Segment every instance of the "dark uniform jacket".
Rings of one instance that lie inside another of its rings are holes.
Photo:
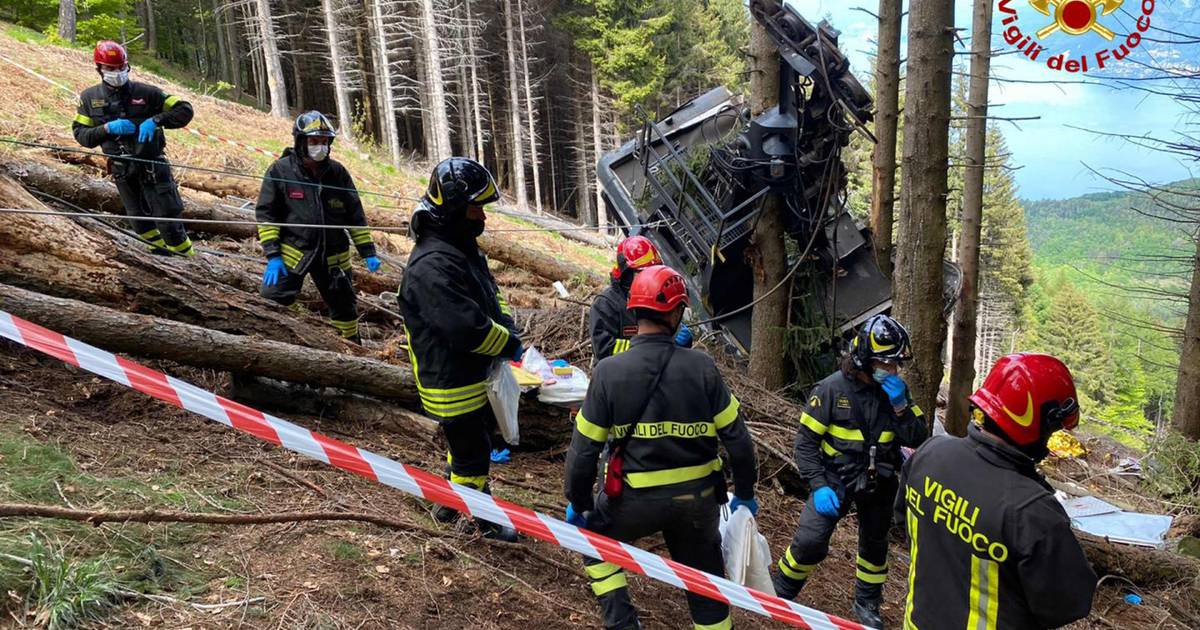
[[[317,256],[323,253],[327,267],[348,271],[351,267],[349,246],[352,240],[362,258],[375,255],[375,247],[369,231],[361,202],[350,174],[339,162],[331,159],[324,160],[318,175],[314,178],[304,166],[299,158],[290,147],[269,168],[263,181],[256,207],[256,219],[261,222],[318,225],[353,225],[362,227],[349,229],[349,241],[346,229],[327,229],[307,227],[260,225],[257,230],[266,258],[282,256],[287,268],[295,273],[304,273]]]
[[[139,82],[130,81],[119,88],[112,88],[103,83],[90,87],[81,93],[76,116],[72,125],[73,134],[78,143],[87,148],[101,147],[104,153],[111,156],[130,155],[146,159],[155,159],[161,156],[165,147],[165,136],[160,129],[173,129],[185,127],[192,119],[194,114],[191,104],[165,93],[159,88]],[[105,123],[122,118],[128,119],[137,127],[146,119],[153,118],[160,128],[151,141],[143,144],[137,144],[137,132],[131,135],[118,136],[109,134],[104,127]]]
[[[1069,519],[1030,458],[971,424],[966,438],[936,437],[916,452],[904,466],[896,506],[906,505],[912,562],[905,626],[931,630],[971,628],[1006,630],[1056,628],[1088,616],[1098,580],[1071,530]]]
[[[718,455],[718,438],[729,453],[736,496],[745,499],[753,498],[757,472],[751,437],[738,412],[740,403],[729,392],[713,360],[704,352],[675,346],[673,335],[660,334],[635,336],[629,350],[597,364],[576,425],[567,459],[566,497],[580,511],[592,510],[598,456],[608,440],[626,436],[637,412],[647,406],[625,448],[624,470],[626,486],[636,489],[692,483],[720,483],[723,487],[722,465]],[[674,352],[655,393],[647,391],[674,346]],[[717,496],[724,502],[724,489]]]
[[[808,481],[812,490],[829,484],[838,490],[855,487],[860,475],[868,470],[870,463],[870,448],[876,446],[875,461],[878,476],[894,478],[900,464],[899,446],[916,447],[926,438],[926,430],[922,410],[910,402],[908,408],[898,417],[882,388],[874,382],[865,383],[840,370],[817,383],[800,418],[800,427],[795,443],[795,458],[802,474]]]
[[[628,291],[616,280],[593,301],[589,314],[589,325],[591,333],[593,356],[593,366],[602,359],[629,350],[630,341],[637,333],[637,321],[632,312],[627,309]]]
[[[487,265],[487,260],[474,243],[457,245],[435,231],[421,236],[411,252],[398,295],[399,307],[404,319],[411,361],[424,409],[434,417],[451,418],[477,410],[488,404],[486,385],[489,370],[496,358],[512,356],[520,342],[510,308],[501,295]]]

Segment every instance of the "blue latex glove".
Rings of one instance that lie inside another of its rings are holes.
[[[569,503],[566,508],[565,517],[566,522],[581,528],[586,526],[586,520],[583,514],[576,511],[572,504]]]
[[[676,345],[687,348],[692,346],[694,338],[690,328],[685,324],[681,323],[680,327],[675,337],[675,341]]]
[[[132,122],[126,119],[118,119],[106,123],[105,127],[108,133],[114,135],[131,135],[135,133],[137,129]]]
[[[276,256],[269,258],[263,277],[263,282],[264,286],[273,286],[277,284],[281,278],[286,277],[288,274],[286,267],[281,257]]]
[[[743,500],[735,495],[730,501],[729,505],[731,513],[735,511],[740,507],[746,507],[750,511],[752,515],[757,515],[759,507],[756,499]]]
[[[518,341],[516,348],[512,356],[512,361],[521,362],[525,349],[520,341]]]
[[[907,386],[903,379],[894,374],[889,376],[880,384],[887,394],[892,405],[898,407],[908,405],[907,392]]]
[[[817,512],[825,517],[835,518],[839,515],[840,505],[840,501],[835,491],[831,488],[827,486],[823,486],[812,493],[811,499]]]
[[[140,143],[144,143],[152,140],[157,129],[157,124],[153,118],[146,118],[141,124],[138,129],[138,136],[137,141]]]
[[[510,449],[506,448],[501,450],[496,450],[494,448],[491,452],[490,459],[492,463],[501,464],[505,464],[512,463]]]
[[[382,265],[382,261],[378,257],[374,256],[370,256],[364,259],[364,263],[368,270],[373,273],[378,271]]]

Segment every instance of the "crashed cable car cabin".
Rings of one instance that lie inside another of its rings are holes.
[[[689,277],[693,312],[701,320],[718,318],[713,324],[743,355],[751,349],[752,270],[744,254],[767,197],[777,195],[781,202],[789,258],[787,283],[781,289],[792,296],[787,347],[800,381],[814,380],[833,367],[842,335],[872,315],[891,310],[890,281],[875,262],[868,231],[851,217],[845,205],[846,172],[840,154],[854,132],[870,135],[865,126],[873,117],[873,100],[849,70],[849,62],[836,45],[839,33],[824,21],[815,27],[792,9],[751,2],[751,11],[772,37],[781,56],[777,106],[753,118],[739,100],[723,87],[714,88],[657,121],[639,109],[642,125],[636,137],[600,159],[597,175],[610,216],[629,234],[642,234],[655,242],[666,262]],[[945,263],[945,313],[958,295],[960,275],[957,265]]]

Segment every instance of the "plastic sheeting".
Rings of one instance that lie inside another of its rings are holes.
[[[1119,543],[1158,548],[1165,546],[1165,536],[1173,521],[1173,516],[1125,511],[1094,496],[1064,498],[1060,496],[1059,499],[1076,529]]]

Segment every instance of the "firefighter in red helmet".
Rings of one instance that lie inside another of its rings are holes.
[[[124,207],[134,229],[155,253],[194,255],[192,243],[182,223],[153,220],[157,218],[179,219],[184,206],[164,154],[165,136],[162,130],[182,128],[194,117],[191,104],[154,86],[129,80],[128,56],[124,47],[114,41],[101,41],[95,47],[93,57],[102,82],[81,92],[72,130],[78,143],[87,148],[99,147],[109,158],[110,168]]]
[[[904,627],[926,630],[973,628],[1004,630],[1057,628],[1088,616],[1098,581],[1070,527],[1070,520],[1035,465],[1048,454],[1047,443],[1053,432],[1076,427],[1079,416],[1076,391],[1069,369],[1057,358],[1043,354],[1015,354],[1001,357],[971,399],[974,418],[964,439],[946,436],[931,439],[905,463],[896,510],[905,513],[911,552],[908,596],[904,609]]]
[[[653,265],[662,265],[662,260],[654,244],[647,237],[636,235],[625,239],[617,246],[616,263],[611,272],[611,284],[594,300],[589,313],[589,325],[592,341],[593,366],[602,359],[628,350],[632,339],[637,333],[637,322],[632,312],[626,308],[633,279],[644,269]],[[691,345],[692,335],[686,324],[682,324],[676,335],[678,344],[686,347]]]
[[[723,563],[718,526],[720,505],[726,501],[726,487],[717,445],[724,445],[729,456],[734,488],[733,510],[744,504],[753,514],[758,508],[753,492],[757,474],[753,444],[739,412],[739,404],[727,388],[711,357],[699,351],[681,347],[674,342],[688,297],[683,276],[662,265],[645,267],[631,283],[628,305],[639,327],[627,351],[597,364],[574,431],[566,468],[567,521],[628,543],[662,531],[672,559],[691,567],[722,576]],[[641,627],[628,591],[625,573],[617,564],[585,558],[585,566],[601,608],[604,626],[611,630],[629,630]],[[688,592],[687,600],[695,628],[727,630],[733,626],[728,605]],[[593,495],[599,456],[607,444],[603,490]]]

